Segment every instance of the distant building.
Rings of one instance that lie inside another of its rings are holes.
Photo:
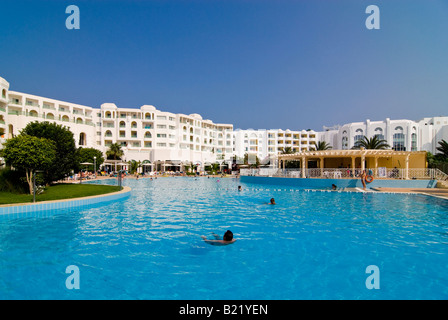
[[[265,162],[267,163],[270,157],[288,150],[292,152],[296,152],[314,150],[318,139],[317,133],[311,130],[307,131],[303,130],[299,131],[276,129],[261,129],[257,130],[251,129],[244,130],[240,129],[236,129],[233,133],[234,149],[233,151],[235,156],[242,159],[246,153],[249,155],[257,156],[262,163]]]
[[[365,136],[371,138],[377,135],[382,139],[386,140],[393,150],[400,151],[428,151],[432,153],[437,153],[438,142],[443,139],[448,141],[448,117],[432,117],[416,121],[408,120],[391,120],[388,118],[383,121],[373,121],[367,120],[364,122],[356,122],[347,124],[333,128],[328,128],[324,131],[319,133],[319,140],[324,141],[331,145],[334,149],[347,150],[352,148],[356,142]]]

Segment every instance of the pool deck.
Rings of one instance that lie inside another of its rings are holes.
[[[448,200],[448,189],[438,188],[396,188],[376,187],[378,188],[373,188],[371,189],[380,192],[387,192],[406,193],[418,193],[446,199]]]

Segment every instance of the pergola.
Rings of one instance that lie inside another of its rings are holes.
[[[358,158],[360,161],[360,170],[366,170],[366,161],[370,162],[370,167],[377,174],[378,164],[382,159],[386,159],[392,163],[391,159],[399,162],[401,159],[404,163],[403,169],[406,169],[406,175],[412,161],[413,168],[417,167],[421,168],[426,166],[426,151],[396,151],[388,149],[386,150],[363,149],[349,150],[333,150],[311,151],[304,151],[292,154],[279,154],[276,156],[279,161],[282,161],[282,168],[285,169],[285,161],[300,161],[302,170],[301,171],[302,177],[305,178],[307,166],[309,160],[317,160],[319,163],[319,167],[322,171],[325,168],[332,168],[327,166],[326,165],[326,160],[332,159],[334,164],[335,159],[343,160],[346,164],[349,160],[349,164],[352,169],[356,168],[355,165]]]

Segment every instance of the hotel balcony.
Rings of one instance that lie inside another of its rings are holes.
[[[7,104],[8,102],[6,95],[3,93],[0,95],[0,102]]]
[[[21,100],[17,98],[10,98],[9,103],[9,105],[19,106],[21,107],[23,106]]]

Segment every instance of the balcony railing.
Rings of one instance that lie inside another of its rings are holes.
[[[240,174],[244,176],[255,176],[278,177],[300,178],[304,177],[308,178],[349,179],[359,179],[361,176],[361,169],[325,168],[306,168],[302,176],[302,169],[289,169],[267,168],[258,168],[256,169],[241,169]],[[376,169],[370,168],[366,168],[366,174],[371,176],[376,179],[420,179],[443,180],[448,179],[448,175],[438,169],[432,168],[411,168],[407,169],[399,168],[386,168],[385,167]]]

